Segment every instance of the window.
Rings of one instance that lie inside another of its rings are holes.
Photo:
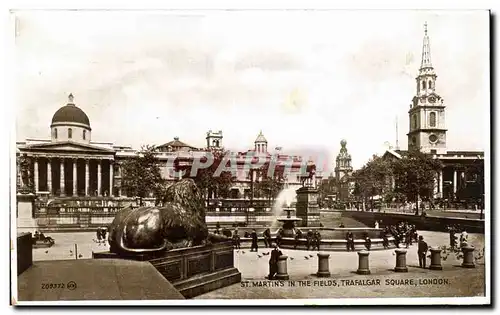
[[[436,127],[436,114],[435,112],[431,112],[429,115],[429,121],[430,127]]]
[[[413,126],[413,129],[416,129],[417,127],[417,116],[416,114],[412,116],[413,120],[412,122]]]
[[[433,149],[429,151],[431,152],[429,153],[433,154],[437,154],[437,151]]]
[[[422,81],[422,89],[426,89],[426,81]]]
[[[68,128],[68,138],[71,139],[72,137],[72,129],[70,128]]]
[[[428,82],[428,88],[431,89],[432,89],[432,82],[430,79]]]
[[[58,136],[57,129],[56,127],[54,130],[54,137],[56,140]]]
[[[83,130],[83,140],[86,140],[86,130]]]

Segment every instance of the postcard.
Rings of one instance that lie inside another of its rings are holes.
[[[15,110],[15,138],[11,152],[11,305],[324,305],[467,304],[487,305],[491,304],[490,84],[490,11],[364,10],[25,10],[12,10],[12,105]]]

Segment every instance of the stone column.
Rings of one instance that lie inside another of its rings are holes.
[[[65,184],[64,167],[64,158],[61,158],[60,161],[60,194],[61,196],[65,196]]]
[[[109,160],[110,164],[109,169],[110,169],[109,180],[109,196],[113,196],[113,185],[114,173],[113,164],[113,160]]]
[[[442,270],[441,259],[441,249],[437,248],[430,248],[431,256],[431,265],[430,263],[429,269],[434,270]]]
[[[85,159],[85,195],[88,196],[89,196],[90,179],[89,168],[89,159]]]
[[[98,196],[101,196],[102,194],[102,188],[101,186],[102,182],[101,165],[102,160],[98,160],[97,169],[97,173],[98,186],[97,188],[98,192]]]
[[[73,164],[73,196],[77,196],[77,160],[76,158],[72,160]]]
[[[50,195],[52,195],[52,177],[51,162],[51,158],[47,158],[47,188],[49,192]]]
[[[475,249],[473,246],[467,245],[463,247],[462,246],[463,258],[463,262],[461,266],[465,268],[475,268],[474,259],[474,254],[473,254]]]
[[[458,171],[454,170],[453,181],[453,192],[456,193],[457,191],[457,172]]]
[[[433,186],[433,195],[436,196],[437,196],[437,195],[439,191],[439,172],[436,172],[434,177],[433,184],[434,188]]]
[[[39,191],[39,172],[38,163],[38,159],[36,156],[34,159],[34,181],[35,193]]]
[[[318,272],[315,274],[319,277],[330,277],[329,266],[329,254],[319,253],[317,254],[318,258]]]
[[[408,269],[406,265],[406,255],[407,251],[403,249],[397,249],[395,250],[396,256],[396,264],[395,271],[398,272],[408,272]]]
[[[358,252],[358,256],[359,258],[358,263],[358,267],[357,274],[366,275],[370,274],[371,273],[369,269],[369,252],[363,250]]]
[[[443,196],[443,170],[440,170],[439,173],[439,191],[442,198]]]
[[[287,262],[288,256],[284,255],[283,255],[278,258],[277,268],[278,270],[276,275],[275,278],[279,280],[288,280],[289,278],[289,276],[287,272]]]

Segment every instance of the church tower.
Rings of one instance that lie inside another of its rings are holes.
[[[418,75],[416,78],[416,93],[410,106],[409,115],[409,119],[408,146],[408,150],[419,150],[424,153],[437,154],[446,154],[446,148],[445,110],[444,100],[436,92],[436,82],[437,76],[431,63],[430,44],[427,28],[427,23],[425,23],[421,64]]]
[[[344,139],[340,141],[341,147],[340,151],[336,159],[335,173],[337,190],[337,197],[339,201],[348,201],[350,197],[351,176],[353,172],[352,161],[351,156],[346,147],[347,143]]]

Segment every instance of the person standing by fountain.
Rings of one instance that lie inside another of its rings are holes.
[[[250,251],[252,252],[255,249],[256,252],[258,252],[258,237],[255,229],[253,229],[251,235],[251,241],[252,239],[251,247]]]
[[[314,235],[311,229],[309,229],[306,236],[307,246],[307,250],[310,250],[310,246],[311,247],[314,236]]]
[[[318,252],[320,250],[321,236],[320,232],[318,231],[317,230],[314,234],[314,242],[313,251],[315,247],[316,249],[317,247]]]
[[[278,259],[282,254],[282,253],[279,248],[278,244],[273,244],[271,245],[275,248],[271,251],[269,262],[269,271],[268,280],[273,280],[278,270]]]
[[[302,231],[300,229],[296,229],[295,235],[294,239],[295,237],[294,249],[298,248],[297,247],[300,243],[300,238],[302,238]]]
[[[277,233],[276,238],[276,242],[277,244],[275,245],[279,246],[281,245],[281,241],[283,237],[283,230],[284,229],[280,228]]]
[[[349,231],[349,232],[346,233],[347,249],[347,251],[351,251],[349,250],[355,251],[354,242],[354,238],[353,233]]]
[[[264,239],[264,243],[266,247],[266,248],[271,247],[271,233],[269,228],[268,228],[264,231],[263,235]]]

